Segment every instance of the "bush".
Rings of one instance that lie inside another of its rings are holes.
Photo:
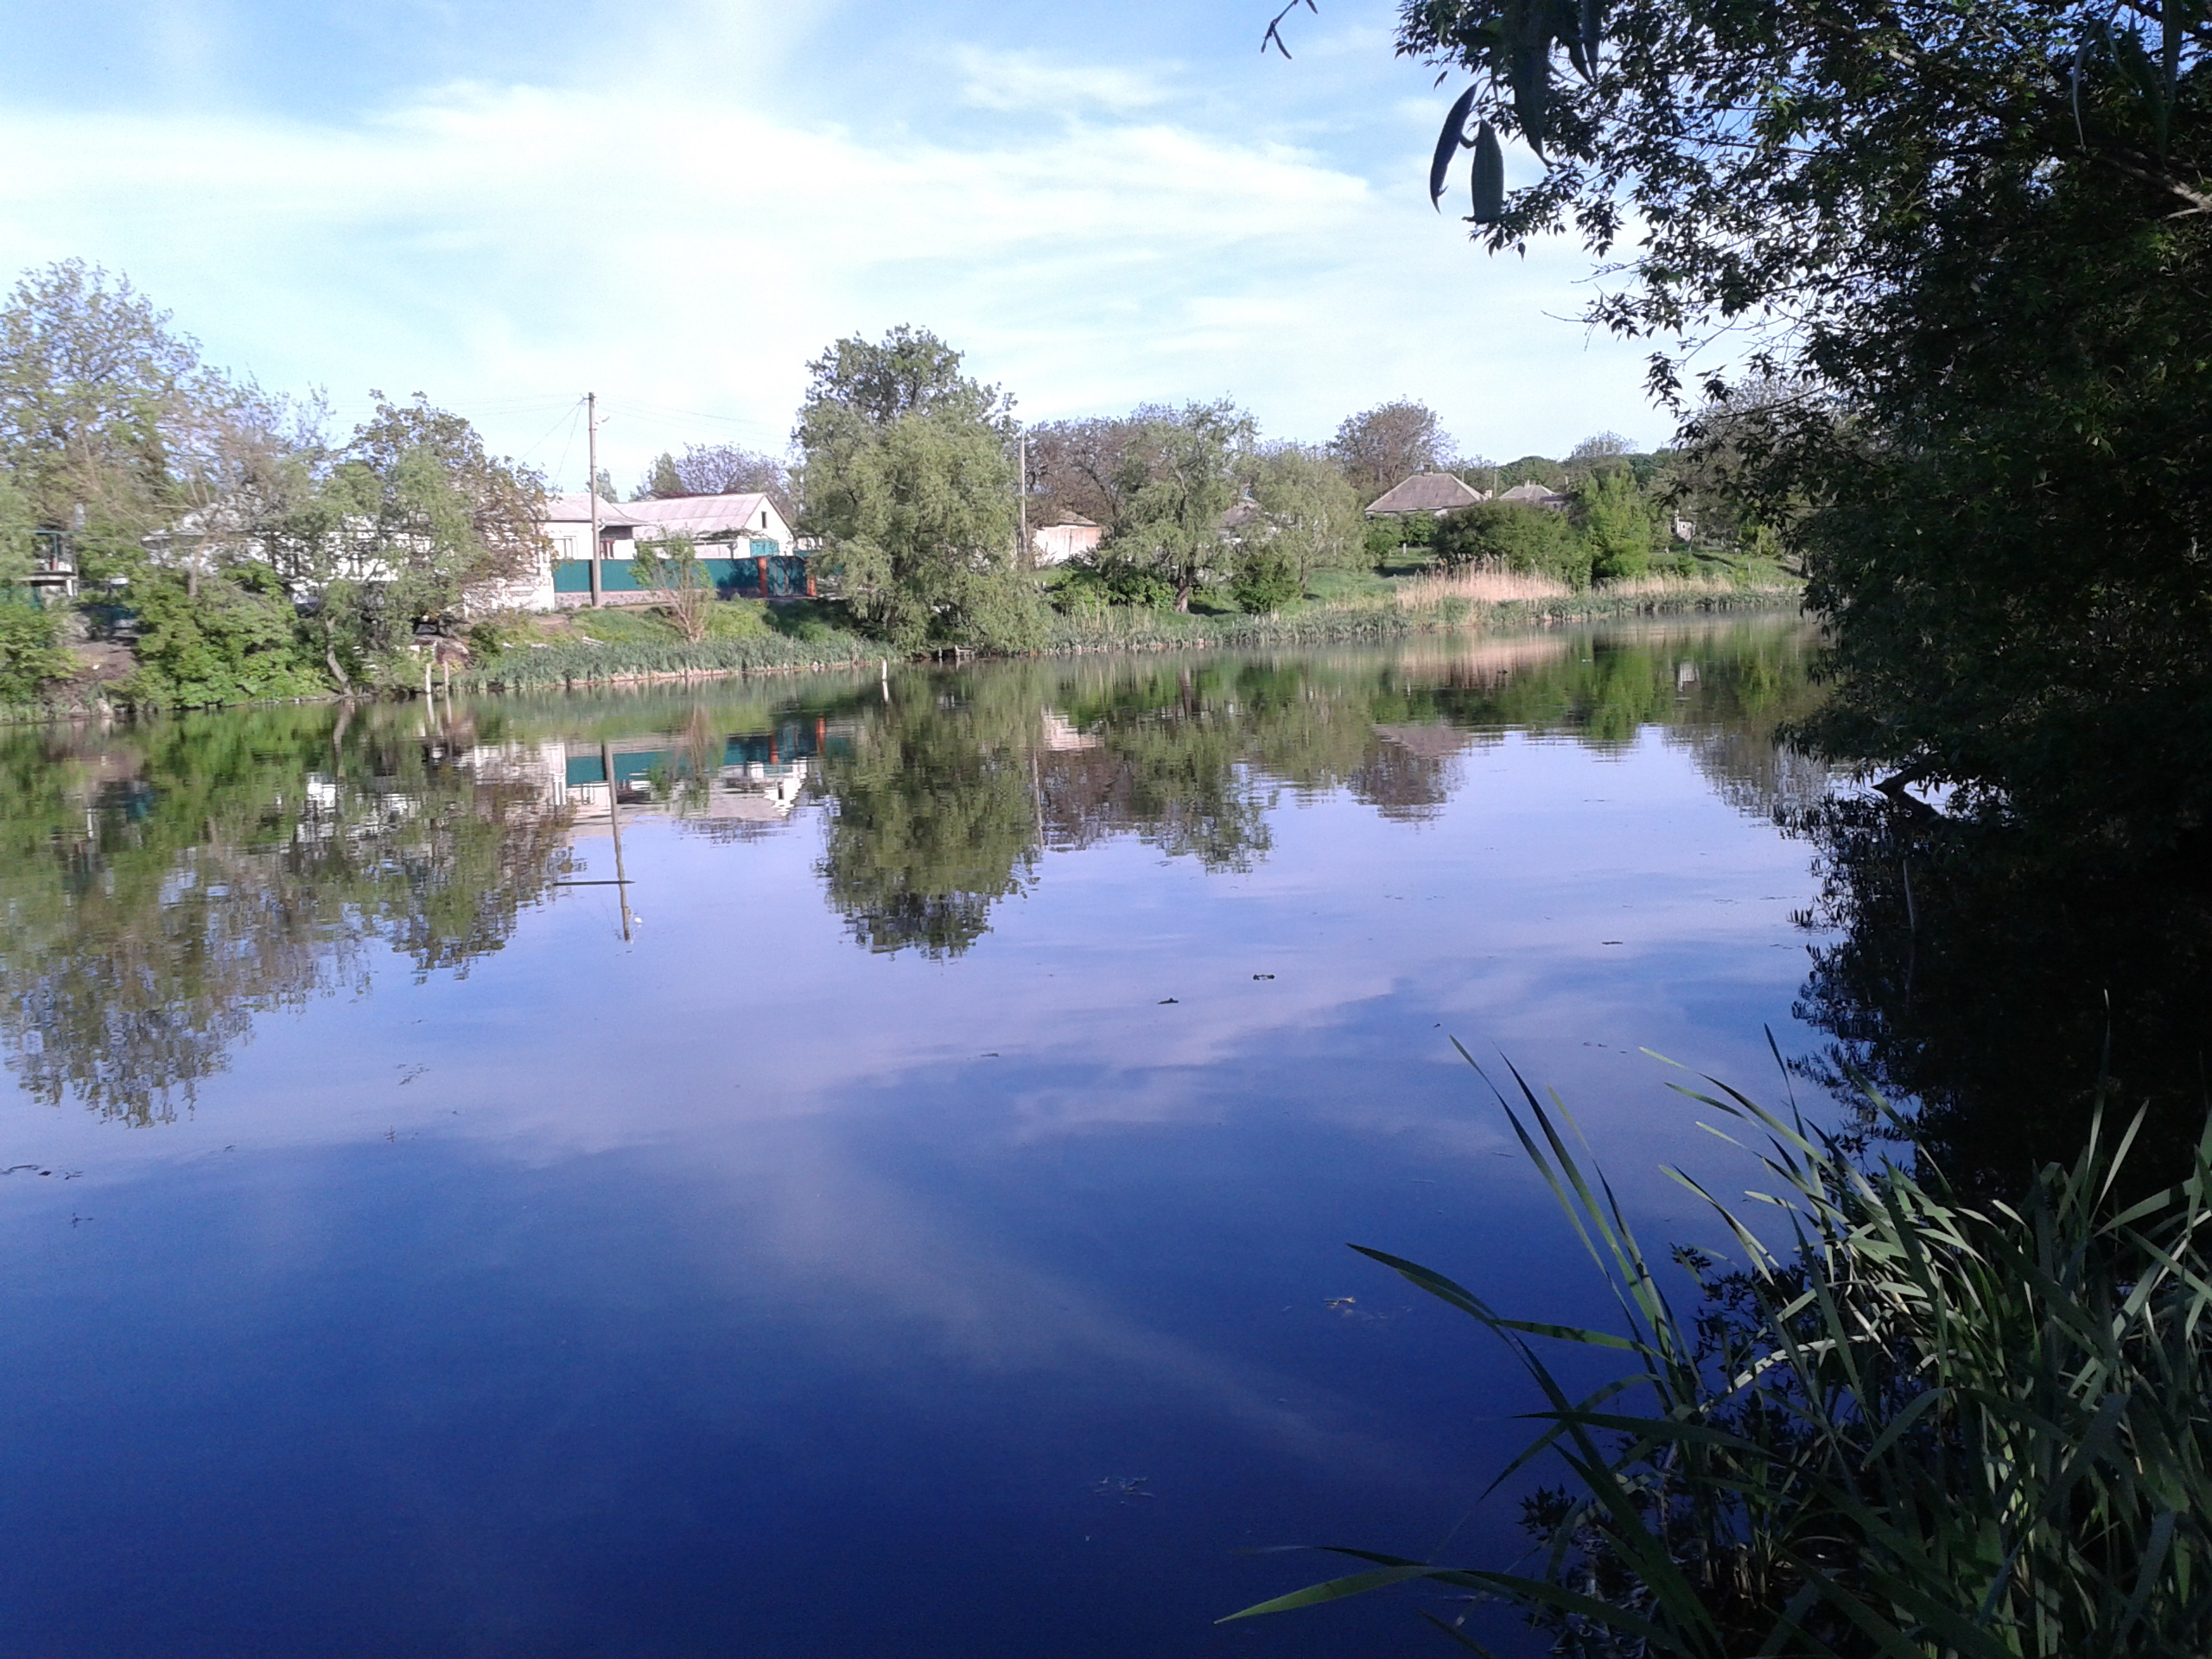
[[[1255,614],[1270,614],[1303,596],[1303,585],[1286,558],[1270,550],[1263,548],[1246,554],[1230,588],[1230,594],[1245,612]]]
[[[1545,507],[1485,501],[1450,513],[1439,529],[1436,547],[1439,556],[1455,567],[1484,566],[1551,577],[1577,588],[1588,586],[1591,577],[1591,554],[1565,516]]]
[[[322,695],[333,688],[313,659],[296,610],[276,574],[263,566],[246,564],[201,577],[194,592],[181,574],[165,569],[143,569],[131,579],[130,601],[142,630],[135,652],[139,666],[118,689],[130,702],[159,707],[202,707],[267,699]]]
[[[1379,518],[1368,521],[1364,531],[1364,550],[1370,562],[1381,564],[1395,556],[1403,543],[1398,522],[1393,518]]]
[[[1104,605],[1152,609],[1173,609],[1175,598],[1173,584],[1151,569],[1133,561],[1106,555],[1076,568],[1054,593],[1055,606],[1064,613]]]
[[[0,589],[0,703],[25,703],[37,702],[51,685],[71,676],[76,664],[60,645],[62,616],[59,611],[43,609],[26,599],[21,601]]]

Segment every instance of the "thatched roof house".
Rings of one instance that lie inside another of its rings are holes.
[[[1487,499],[1455,475],[1443,473],[1425,473],[1408,477],[1365,508],[1367,517],[1398,516],[1422,512],[1439,514],[1471,505]]]

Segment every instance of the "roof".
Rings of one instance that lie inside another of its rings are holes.
[[[761,531],[761,509],[768,506],[773,521],[774,511],[766,493],[750,493],[638,500],[625,505],[624,511],[639,523],[660,526],[665,533],[687,533],[697,537],[728,531]]]
[[[572,522],[588,523],[592,516],[591,496],[585,493],[549,493],[543,522],[561,523]],[[603,527],[629,525],[645,522],[635,515],[635,506],[646,504],[632,504],[628,508],[601,499],[599,505],[599,521]]]
[[[1425,473],[1408,477],[1365,508],[1370,515],[1444,512],[1471,505],[1485,498],[1452,474]]]
[[[1564,502],[1567,498],[1538,483],[1531,481],[1516,486],[1502,493],[1498,499],[1502,501],[1550,505]]]

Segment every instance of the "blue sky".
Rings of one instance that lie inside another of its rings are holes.
[[[1266,3],[1049,7],[998,0],[662,0],[658,3],[290,0],[0,0],[8,51],[0,60],[0,251],[11,269],[77,254],[130,275],[221,362],[283,390],[327,387],[342,422],[363,411],[368,389],[415,392],[473,416],[494,443],[576,485],[583,474],[574,400],[589,386],[607,401],[602,461],[626,484],[658,449],[698,439],[782,448],[809,359],[832,338],[910,322],[936,329],[1034,421],[1229,395],[1255,411],[1268,435],[1323,439],[1345,413],[1403,394],[1431,403],[1466,452],[1507,460],[1609,428],[1654,445],[1671,424],[1642,395],[1643,351],[1582,327],[1589,260],[1571,244],[1493,260],[1426,202],[1426,155],[1451,90],[1389,53],[1392,6],[1334,0],[1287,24],[1295,60],[1258,54]]]

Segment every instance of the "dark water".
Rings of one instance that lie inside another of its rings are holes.
[[[1525,1313],[1600,1320],[1591,1272],[1451,1038],[1559,1090],[1651,1236],[1718,1241],[1662,1161],[1734,1191],[1745,1173],[1642,1048],[1779,1095],[1764,1027],[1795,1057],[1833,1041],[1793,1018],[1830,936],[1802,922],[1820,893],[1813,844],[1774,823],[1820,800],[1825,780],[1773,748],[1774,725],[1807,705],[1802,631],[1760,620],[1265,658],[1108,659],[708,688],[693,696],[240,713],[121,728],[0,733],[0,916],[5,917],[0,1209],[0,1655],[1325,1655],[1438,1651],[1412,1593],[1217,1630],[1212,1618],[1327,1571],[1249,1546],[1325,1541],[1501,1565],[1518,1549],[1511,1502],[1470,1506],[1525,1433],[1532,1395],[1481,1333],[1344,1249],[1351,1239],[1428,1261]]]

